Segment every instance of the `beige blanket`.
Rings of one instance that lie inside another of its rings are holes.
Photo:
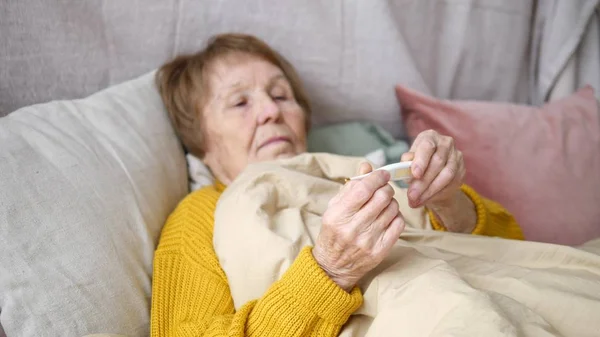
[[[396,189],[396,196],[409,226],[401,237],[390,256],[361,282],[365,303],[343,329],[341,336],[600,336],[600,239],[577,248],[547,244],[432,231],[422,208],[415,210],[408,208],[404,190]],[[214,244],[221,264],[227,275],[236,309],[248,301],[260,297],[288,268],[302,247],[313,244],[320,230],[320,220],[328,202],[342,186],[328,179],[354,175],[361,160],[324,154],[305,154],[295,158],[274,162],[252,165],[225,190],[216,209]]]

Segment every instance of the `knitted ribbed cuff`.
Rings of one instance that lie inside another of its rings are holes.
[[[350,294],[344,290],[331,280],[315,260],[312,254],[312,247],[304,247],[294,262],[279,281],[282,288],[302,306],[311,310],[317,315],[327,321],[333,324],[342,325],[348,320],[349,316],[357,310],[362,304],[363,299],[360,291],[356,286]]]
[[[463,184],[461,187],[461,189],[471,200],[475,206],[476,209],[477,219],[476,225],[471,234],[484,235],[485,230],[488,220],[486,208],[481,197],[470,187]]]

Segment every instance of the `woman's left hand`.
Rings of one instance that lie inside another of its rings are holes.
[[[460,188],[463,183],[466,170],[462,153],[455,146],[453,138],[441,135],[432,129],[421,133],[417,136],[409,152],[403,154],[401,161],[407,161],[412,160],[411,170],[413,177],[408,192],[409,205],[414,208],[424,206],[433,209],[447,208],[452,205],[461,192]]]

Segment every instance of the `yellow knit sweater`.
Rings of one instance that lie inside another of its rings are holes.
[[[362,305],[362,294],[357,287],[350,293],[345,292],[329,279],[313,258],[310,247],[304,248],[294,262],[279,281],[273,284],[261,298],[247,303],[239,311],[235,311],[226,276],[220,267],[213,246],[214,213],[217,201],[224,189],[224,185],[218,184],[214,186],[205,187],[187,196],[170,216],[162,232],[159,245],[154,258],[151,313],[151,333],[152,337],[167,336],[336,336],[345,322]],[[499,205],[478,195],[470,188],[463,186],[463,190],[476,204],[478,220],[474,234],[497,236],[515,239],[524,239],[521,230],[511,215]],[[436,220],[430,212],[430,218],[435,230],[445,230]]]

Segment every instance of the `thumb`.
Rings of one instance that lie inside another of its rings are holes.
[[[359,175],[366,174],[372,172],[372,166],[367,162],[362,162],[359,168]]]

